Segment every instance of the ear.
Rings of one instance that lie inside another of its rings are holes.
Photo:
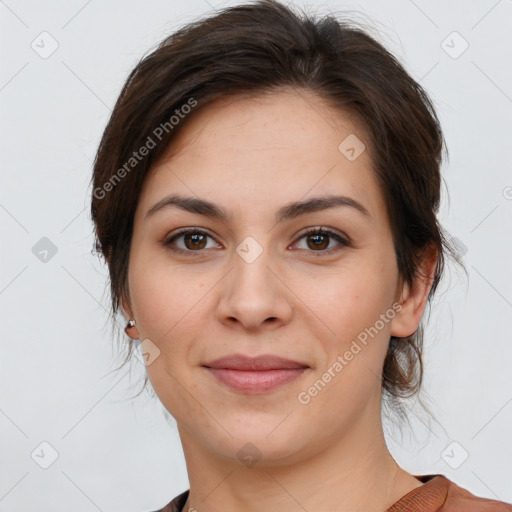
[[[397,313],[391,322],[391,328],[390,335],[397,337],[406,337],[412,335],[418,328],[422,318],[426,305],[429,293],[431,289],[436,267],[438,254],[437,249],[433,246],[423,251],[422,260],[418,274],[410,286],[400,279],[397,288],[397,293],[394,298],[401,306]]]
[[[129,298],[125,297],[126,296],[121,296],[119,302],[120,308],[126,320],[126,324],[130,319],[134,319],[130,303]],[[133,326],[133,327],[129,328],[127,334],[132,338],[137,340],[140,336],[137,327]]]

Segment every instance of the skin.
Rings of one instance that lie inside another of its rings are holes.
[[[422,483],[397,465],[387,449],[381,423],[381,371],[391,335],[408,336],[419,327],[432,279],[419,279],[410,286],[401,286],[385,203],[373,173],[368,139],[356,117],[328,106],[311,91],[284,89],[268,95],[217,101],[188,116],[167,152],[147,176],[136,211],[129,266],[129,295],[121,302],[126,317],[137,320],[132,336],[153,343],[161,353],[147,367],[149,379],[159,399],[176,420],[185,455],[191,492],[184,510],[204,512],[283,510],[308,512],[331,510],[381,512]],[[201,364],[234,352],[255,355],[270,353],[307,363],[311,367],[297,379],[267,393],[254,396],[234,391],[220,384]],[[365,329],[396,303],[402,308],[307,405],[298,402],[298,394],[309,389]],[[365,216],[352,207],[330,208],[276,223],[275,212],[286,203],[329,194],[347,195],[363,204],[371,216]],[[225,222],[169,206],[146,218],[147,210],[171,193],[208,199],[233,214]],[[162,243],[183,226],[206,230],[210,236],[197,247],[182,236],[173,245],[189,252],[180,255]],[[328,235],[319,249],[303,229],[322,226],[350,239],[353,245],[346,247]],[[366,150],[352,162],[337,147],[351,133],[366,143]],[[255,239],[264,252],[249,264],[235,250],[248,235]],[[253,466],[244,465],[236,455],[250,441],[262,456]],[[436,256],[425,257],[423,272],[432,277]]]

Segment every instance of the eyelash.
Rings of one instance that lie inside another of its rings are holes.
[[[189,234],[202,234],[214,239],[209,233],[203,230],[195,228],[182,228],[169,238],[168,238],[163,241],[163,245],[175,252],[188,255],[195,256],[193,253],[203,253],[206,249],[191,250],[172,247],[173,242],[184,235]],[[322,227],[317,227],[313,228],[309,228],[299,236],[298,240],[313,235],[325,235],[336,240],[343,247],[351,247],[352,245],[348,238],[345,238],[333,231]],[[315,255],[315,257],[321,256],[324,254],[331,254],[332,250],[336,251],[342,249],[339,246],[334,248],[318,250],[319,251],[303,249],[308,252],[313,253],[320,253]]]

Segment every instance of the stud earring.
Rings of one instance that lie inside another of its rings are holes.
[[[125,328],[125,333],[130,337],[131,337],[128,332],[129,330],[129,329],[133,328],[136,324],[135,320],[134,319],[130,319]]]

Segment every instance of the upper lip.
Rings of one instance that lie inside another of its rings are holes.
[[[258,371],[280,369],[288,369],[307,368],[309,365],[296,361],[284,358],[270,354],[266,354],[255,357],[252,357],[240,354],[234,354],[222,357],[203,364],[203,366],[211,368],[216,368],[253,371]]]

